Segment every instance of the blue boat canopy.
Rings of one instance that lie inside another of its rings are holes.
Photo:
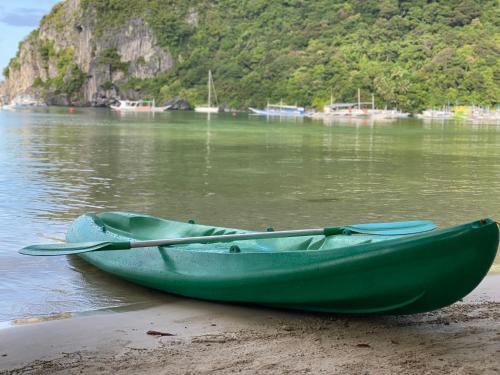
[[[327,106],[333,109],[357,107],[358,105],[357,101],[356,103],[336,103],[330,104]],[[371,104],[371,102],[362,102],[358,104],[363,104],[368,105],[366,104]]]

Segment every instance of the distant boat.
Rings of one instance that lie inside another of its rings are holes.
[[[268,103],[266,109],[262,109],[248,108],[251,112],[257,115],[268,116],[292,116],[301,117],[305,115],[305,111],[303,107],[299,107],[295,106],[285,105],[281,102],[280,104],[270,104]]]
[[[396,109],[391,110],[383,109],[375,109],[375,99],[373,93],[371,97],[371,102],[361,102],[361,98],[360,89],[358,89],[358,99],[357,103],[353,102],[347,103],[333,103],[333,94],[330,100],[330,104],[323,107],[324,113],[313,117],[321,117],[325,116],[330,117],[344,117],[351,118],[374,119],[380,120],[381,119],[389,119],[406,118],[410,114]],[[367,107],[371,104],[371,108]]]
[[[464,120],[475,122],[479,122],[496,123],[500,121],[500,108],[493,109],[489,108],[480,107],[480,106],[473,105],[471,106],[454,106],[453,108],[454,118]]]
[[[382,110],[378,110],[378,113],[374,113],[373,117],[377,118],[388,119],[394,119],[405,118],[409,117],[410,114],[406,112],[403,112],[399,110],[395,109],[390,110],[386,109]]]
[[[485,111],[474,113],[470,116],[466,119],[470,121],[491,122],[500,122],[500,110],[488,111],[490,110],[485,110]]]
[[[213,81],[211,70],[209,70],[208,81],[208,104],[205,105],[195,106],[195,110],[196,112],[205,113],[216,113],[220,111],[218,106],[217,103],[217,98]],[[213,89],[215,100],[215,105],[217,106],[212,106],[212,87]]]
[[[356,117],[363,118],[370,118],[375,116],[373,115],[378,115],[381,111],[375,109],[374,99],[374,95],[372,94],[372,102],[361,102],[361,98],[360,89],[358,89],[358,99],[357,103],[353,102],[345,103],[333,103],[333,95],[331,95],[330,101],[329,105],[324,106],[323,110],[325,115],[329,116],[338,117],[347,117],[352,118]],[[366,107],[371,103],[371,110]],[[361,107],[365,104],[365,108]]]
[[[364,109],[359,109],[357,103],[332,103],[324,107],[324,112],[326,115],[338,117],[359,117],[368,115],[368,109],[362,110]]]
[[[113,110],[121,112],[163,112],[171,106],[157,107],[155,105],[155,101],[141,100],[136,101],[124,100],[119,100],[119,105],[112,105],[109,107]]]
[[[446,108],[441,109],[443,110],[433,110],[435,109],[424,110],[421,114],[417,114],[418,119],[419,118],[426,119],[452,119],[453,117],[453,113],[450,109]]]
[[[25,95],[27,96],[21,95],[23,96],[17,96],[12,100],[10,104],[3,106],[3,109],[8,110],[17,110],[30,109],[35,108],[46,107],[46,104],[39,101],[30,96]]]

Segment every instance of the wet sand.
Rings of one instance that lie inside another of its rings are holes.
[[[500,276],[489,276],[466,300],[435,312],[406,316],[361,316],[305,313],[198,301],[166,295],[159,295],[159,305],[134,311],[115,311],[30,324],[18,324],[0,331],[0,372],[8,374],[102,374],[106,373],[123,374],[140,373],[163,374],[235,373],[253,374],[257,373],[395,374],[500,374]],[[162,336],[146,334],[149,330],[169,334]]]

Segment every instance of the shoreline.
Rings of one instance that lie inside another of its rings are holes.
[[[395,373],[495,373],[500,370],[500,364],[497,359],[500,352],[500,275],[489,275],[464,301],[433,312],[403,316],[322,314],[200,301],[164,294],[159,295],[159,305],[125,311],[107,311],[72,316],[68,319],[47,320],[40,323],[16,325],[0,330],[0,373],[60,374],[73,373],[93,374],[114,372],[120,374],[145,372],[196,373],[220,372],[267,373],[365,373],[376,374]],[[152,330],[169,335],[159,336],[147,334]]]

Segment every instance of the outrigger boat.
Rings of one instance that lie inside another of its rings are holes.
[[[28,246],[19,252],[30,255],[60,255],[77,254],[88,262],[105,271],[140,285],[184,296],[207,300],[257,304],[285,308],[340,313],[379,313],[404,314],[424,312],[440,308],[458,301],[474,289],[487,273],[495,257],[499,242],[499,231],[496,223],[488,218],[445,229],[438,229],[428,221],[373,224],[362,224],[320,229],[270,232],[257,232],[179,222],[136,213],[120,212],[109,212],[99,214],[85,214],[73,222],[68,231],[66,244]]]
[[[354,118],[373,119],[377,120],[382,119],[397,119],[409,117],[409,114],[396,109],[391,110],[385,109],[375,109],[375,101],[374,94],[371,95],[371,102],[362,102],[360,89],[358,89],[358,99],[357,103],[353,102],[349,103],[333,103],[333,95],[331,95],[330,104],[324,106],[323,111],[325,113],[312,116],[315,117],[331,117]],[[371,104],[371,108],[367,107]]]
[[[426,119],[445,119],[443,120],[452,119],[453,117],[453,113],[450,109],[446,108],[444,108],[440,110],[430,109],[428,110],[424,110],[421,114],[417,114],[417,118]]]
[[[163,112],[170,108],[170,106],[156,107],[154,99],[150,101],[148,100],[140,100],[136,101],[124,100],[119,100],[119,105],[112,105],[109,107],[113,110],[121,112]]]
[[[301,117],[305,116],[305,111],[303,107],[300,107],[288,105],[284,105],[281,100],[280,104],[270,104],[268,103],[266,109],[258,109],[250,107],[249,106],[249,110],[254,114],[264,116],[290,116]]]

